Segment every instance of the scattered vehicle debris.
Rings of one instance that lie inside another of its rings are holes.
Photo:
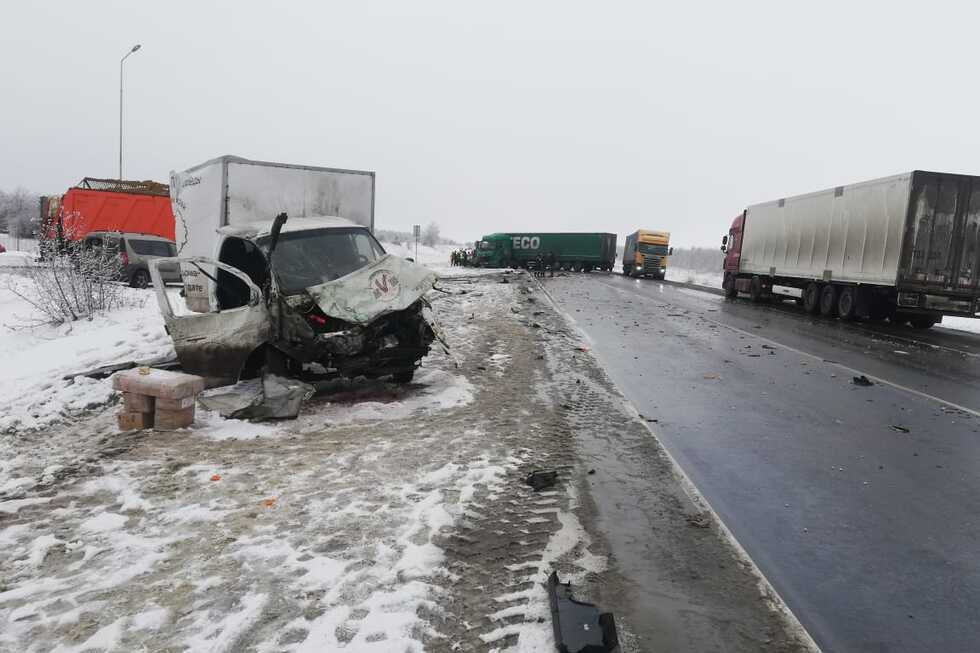
[[[865,387],[874,385],[875,384],[864,375],[852,377],[852,382],[854,385],[861,386]]]
[[[430,269],[386,253],[372,234],[374,183],[373,173],[272,164],[225,156],[170,177],[177,226],[188,233],[188,251],[216,257],[197,256],[153,260],[150,267],[159,305],[183,370],[207,377],[209,387],[232,384],[268,373],[314,382],[337,378],[392,376],[396,383],[410,383],[418,364],[438,336],[425,295],[434,286],[437,277]],[[162,280],[161,268],[181,268],[187,311],[175,312]],[[273,206],[290,208],[293,215],[262,213]],[[309,201],[309,187],[316,188],[316,201]]]
[[[906,433],[911,433],[910,429],[904,426],[898,425],[891,425],[890,428],[895,431],[897,432]]]
[[[558,474],[557,470],[535,470],[528,474],[524,481],[536,491],[540,491],[551,487],[556,484]]]
[[[613,613],[600,613],[599,609],[593,604],[577,601],[572,596],[570,583],[561,583],[556,572],[552,572],[547,581],[547,587],[552,615],[554,635],[557,649],[563,653],[620,653],[620,648]]]
[[[218,412],[222,417],[234,419],[248,419],[257,421],[269,419],[293,419],[298,416],[302,403],[314,393],[314,387],[297,380],[268,374],[258,378],[241,381],[235,385],[220,387],[204,391],[199,397],[200,403],[207,409]]]

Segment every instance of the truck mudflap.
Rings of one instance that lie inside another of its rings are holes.
[[[386,314],[405,310],[418,301],[434,286],[437,278],[435,273],[425,267],[389,254],[354,272],[336,280],[307,288],[308,292],[325,315],[348,323],[366,325]]]

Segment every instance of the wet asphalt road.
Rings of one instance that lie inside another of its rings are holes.
[[[545,280],[547,290],[585,333],[614,381],[652,424],[659,437],[824,651],[896,652],[900,651],[963,652],[980,650],[980,417],[980,336],[936,328],[929,332],[824,321],[801,314],[791,303],[769,308],[673,285],[593,273]],[[871,387],[851,383],[855,372],[877,379]],[[620,551],[619,562],[628,568],[630,551]]]

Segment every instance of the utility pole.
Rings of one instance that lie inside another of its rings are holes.
[[[123,63],[129,56],[137,51],[141,48],[141,44],[136,44],[121,58],[119,76],[120,81],[119,94],[119,180],[123,180],[123,167],[122,163],[123,157]]]
[[[418,248],[421,230],[421,225],[413,225],[413,233],[415,241],[415,261],[418,262]]]

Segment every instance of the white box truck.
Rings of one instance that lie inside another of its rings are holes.
[[[413,262],[387,254],[373,235],[375,173],[254,161],[225,155],[171,176],[171,193],[180,257],[154,261],[151,270],[158,302],[183,370],[206,377],[209,385],[226,384],[268,372],[311,380],[344,377],[392,375],[396,382],[409,382],[435,336],[424,295],[435,285],[435,273]],[[180,267],[184,287],[179,298],[165,288],[160,267]]]
[[[721,245],[725,252],[723,288],[732,299],[742,292],[759,302],[788,297],[796,298],[807,312],[845,319],[886,319],[920,328],[932,327],[946,315],[977,317],[980,310],[980,177],[936,172],[916,171],[750,206],[735,218]]]

